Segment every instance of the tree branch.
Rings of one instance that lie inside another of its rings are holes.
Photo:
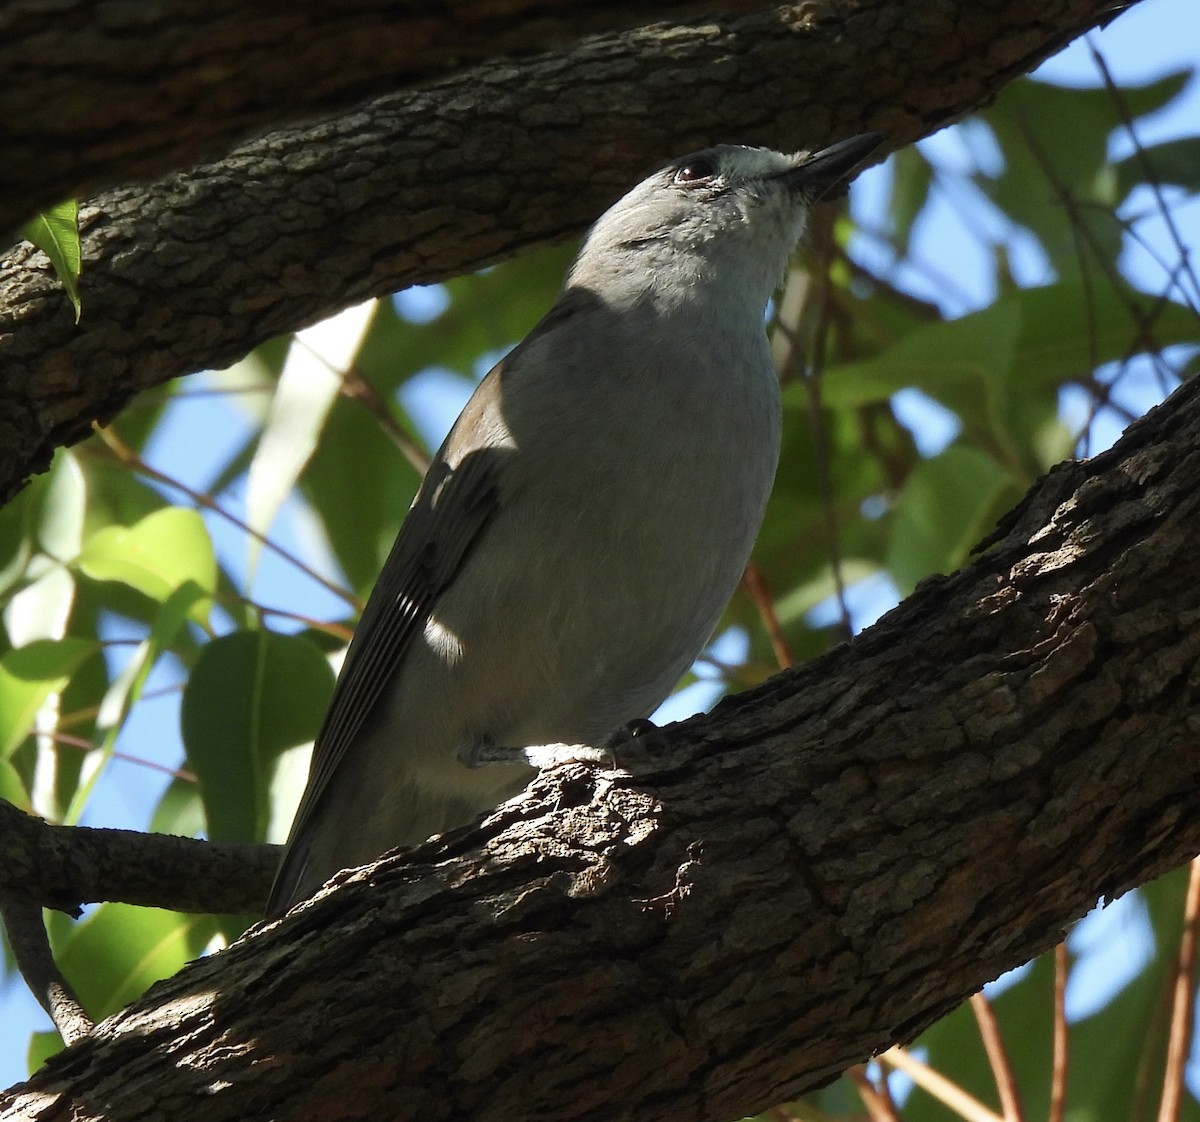
[[[272,335],[294,330],[344,306],[419,281],[435,281],[577,232],[649,166],[671,154],[730,138],[785,147],[819,144],[868,127],[885,130],[895,145],[906,143],[987,102],[999,88],[1107,14],[1111,0],[1050,0],[1029,6],[916,0],[904,5],[901,26],[895,5],[820,0],[774,11],[602,35],[522,61],[482,64],[423,91],[389,97],[331,121],[262,136],[215,164],[196,167],[146,187],[111,190],[84,207],[83,322],[78,326],[43,256],[24,244],[0,259],[0,502],[12,496],[29,473],[45,469],[55,448],[86,436],[92,421],[111,419],[139,390],[193,370],[227,364]],[[139,175],[145,167],[135,153],[127,167]],[[121,173],[115,160],[102,177]]]
[[[925,584],[875,627],[821,658],[619,754],[629,773],[603,773],[575,765],[546,774],[484,823],[339,878],[341,886],[161,985],[66,1052],[0,1104],[0,1118],[134,1119],[202,1113],[205,1120],[514,1117],[626,1120],[736,1117],[791,1097],[933,1022],[989,979],[1049,947],[1102,896],[1112,898],[1200,851],[1200,384],[1189,383],[1139,423],[1111,451],[1043,477],[970,568]]]
[[[40,904],[32,897],[0,887],[0,918],[19,972],[33,994],[53,1021],[63,1040],[69,1044],[83,1038],[94,1029],[94,1024],[58,968],[51,951]]]
[[[0,878],[0,889],[35,900],[42,906],[77,913],[79,904],[113,900],[192,913],[261,914],[279,856],[278,846],[206,842],[195,839],[125,830],[55,826],[24,812],[0,799],[0,848],[5,856]]]
[[[695,19],[710,11],[745,11],[769,6],[768,0],[623,0],[618,4],[579,4],[571,0],[464,0],[409,8],[380,0],[344,0],[335,5],[309,0],[268,8],[238,0],[159,0],[151,5],[115,5],[93,0],[65,4],[35,0],[0,8],[0,113],[8,125],[0,142],[0,230],[9,229],[62,198],[87,196],[114,184],[153,177],[223,154],[231,145],[265,129],[340,112],[371,97],[421,85],[482,60],[555,48],[589,33],[618,30],[668,19]]]

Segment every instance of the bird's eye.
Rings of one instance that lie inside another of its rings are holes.
[[[685,163],[676,170],[673,179],[674,183],[682,185],[693,185],[705,183],[716,177],[717,169],[714,162],[705,158],[696,158]]]

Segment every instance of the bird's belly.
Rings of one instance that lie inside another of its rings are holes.
[[[482,740],[501,745],[596,742],[629,720],[648,715],[669,693],[707,641],[739,579],[762,513],[770,471],[764,468],[762,484],[734,488],[715,478],[691,508],[667,486],[611,485],[594,490],[585,504],[575,504],[568,524],[537,525],[537,514],[491,528],[487,545],[461,573],[425,630],[425,642],[405,663],[401,692],[407,723],[426,730],[419,741],[405,736],[407,761],[428,785],[457,789],[464,777],[453,761],[455,748]]]

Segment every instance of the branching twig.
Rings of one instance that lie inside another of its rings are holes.
[[[887,1085],[886,1077],[882,1077],[878,1087],[869,1077],[866,1066],[861,1064],[851,1067],[846,1073],[858,1091],[871,1122],[900,1122],[900,1117],[886,1089]]]
[[[192,913],[253,914],[261,913],[278,858],[278,847],[252,844],[213,843],[187,838],[125,830],[55,826],[26,813],[0,799],[0,832],[5,860],[0,873],[0,889],[18,893],[39,905],[73,913],[81,903],[113,900]]]
[[[21,893],[0,887],[0,914],[18,969],[29,988],[50,1017],[63,1039],[68,1045],[90,1033],[94,1025],[55,963],[42,917],[42,909],[35,900]]]
[[[363,375],[357,365],[352,364],[343,371],[336,371],[342,378],[341,392],[346,398],[363,406],[377,422],[385,434],[389,437],[412,467],[423,477],[429,467],[430,457],[400,425],[384,400],[375,388]]]
[[[253,529],[244,521],[225,509],[210,496],[186,485],[181,481],[160,471],[147,463],[122,441],[112,429],[96,426],[95,431],[116,459],[152,479],[182,492],[193,502],[221,516],[260,542],[316,582],[357,610],[361,610],[362,605],[355,596],[324,577],[266,536]]]
[[[959,1115],[968,1122],[1005,1122],[1002,1118],[957,1085],[901,1048],[893,1047],[881,1054],[878,1059],[903,1072],[919,1086]]]

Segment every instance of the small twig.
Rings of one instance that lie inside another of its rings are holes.
[[[210,496],[194,489],[148,464],[121,440],[114,430],[95,425],[94,430],[115,458],[149,478],[180,491],[192,501],[225,519],[260,542],[314,581],[360,612],[362,605],[358,598],[314,570],[294,555],[224,508]]]
[[[1162,1096],[1156,1122],[1177,1122],[1183,1095],[1185,1068],[1190,1054],[1193,1022],[1194,982],[1197,932],[1200,927],[1200,857],[1191,861],[1184,913],[1184,924],[1179,943],[1174,982],[1172,1009]]]
[[[971,997],[970,1002],[990,1066],[1000,1099],[1005,1122],[1024,1122],[1024,1114],[1014,1073],[1006,1053],[996,1018],[987,997],[980,991]]]
[[[968,1122],[1005,1122],[1000,1116],[944,1076],[899,1047],[893,1047],[876,1058],[903,1072],[917,1084]]]
[[[0,888],[0,914],[18,970],[31,991],[48,1014],[65,1042],[69,1045],[89,1034],[95,1026],[55,963],[42,916],[41,906],[34,900],[20,892]]]
[[[355,364],[341,372],[343,396],[364,406],[414,469],[423,477],[428,470],[430,457],[397,422],[387,403],[364,376]]]
[[[759,568],[752,560],[747,565],[743,575],[743,584],[753,601],[769,637],[775,658],[780,669],[787,669],[795,664],[795,660],[775,610],[773,599]]]
[[[1200,297],[1200,282],[1191,266],[1190,255],[1162,193],[1161,183],[1154,167],[1137,134],[1133,117],[1120,89],[1114,81],[1104,58],[1088,38],[1086,42],[1094,63],[1099,71],[1133,145],[1136,157],[1154,197],[1157,207],[1179,255],[1184,274],[1192,281],[1195,296]],[[1195,309],[1196,305],[1181,284],[1179,290],[1184,299]]]
[[[185,768],[175,768],[147,759],[118,751],[111,752],[111,759],[126,762],[168,775],[175,779],[191,783],[197,783],[197,776]],[[53,742],[63,746],[88,752],[97,747],[91,740],[54,730],[48,734]]]
[[[269,606],[240,595],[229,596],[218,593],[214,598],[219,603],[226,604],[231,603],[248,608],[257,614],[260,618],[275,617],[286,619],[300,624],[311,630],[324,633],[344,643],[348,643],[352,637],[354,629],[337,622],[325,621],[291,610]]]
[[[1063,1122],[1065,1112],[1069,1053],[1069,1037],[1065,1011],[1065,996],[1069,967],[1067,944],[1065,940],[1055,946],[1054,957],[1055,972],[1054,983],[1053,1034],[1052,1066],[1048,1122]]]
[[[865,1064],[851,1066],[846,1073],[856,1087],[871,1122],[900,1122],[900,1117],[888,1092],[886,1078],[881,1078],[879,1087],[870,1079]]]
[[[1154,336],[1155,320],[1161,307],[1170,301],[1166,291],[1159,295],[1150,313],[1143,312],[1141,306],[1125,292],[1123,279],[1115,265],[1108,260],[1102,248],[1098,245],[1087,224],[1081,220],[1079,204],[1057,177],[1053,164],[1042,149],[1032,131],[1022,121],[1022,130],[1031,153],[1070,221],[1073,235],[1091,250],[1093,257],[1108,281],[1113,292],[1128,314],[1136,330],[1122,363],[1127,364],[1130,358],[1143,350],[1157,355],[1161,348]]]

